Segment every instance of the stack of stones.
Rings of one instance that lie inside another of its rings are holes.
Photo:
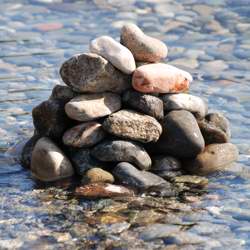
[[[120,43],[107,36],[101,36],[91,42],[90,47],[90,53],[77,54],[62,64],[60,74],[65,84],[55,86],[49,99],[43,102],[33,109],[32,113],[35,130],[34,136],[27,142],[23,150],[22,157],[22,164],[30,168],[33,176],[42,181],[54,181],[75,175],[81,176],[81,187],[76,191],[85,197],[131,194],[129,187],[139,191],[160,187],[170,188],[171,182],[188,181],[191,175],[206,175],[225,168],[237,159],[238,153],[237,148],[229,142],[230,136],[229,122],[221,113],[208,113],[207,104],[199,97],[186,93],[192,80],[192,76],[187,72],[162,62],[167,57],[168,49],[164,43],[154,38],[145,35],[142,30],[133,24],[127,24],[122,28]]]

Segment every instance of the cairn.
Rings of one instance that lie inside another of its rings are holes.
[[[120,43],[107,36],[101,36],[92,41],[89,48],[90,52],[76,55],[64,62],[61,67],[60,72],[61,77],[66,85],[56,85],[49,99],[43,102],[33,109],[32,114],[35,131],[33,136],[24,146],[22,154],[22,164],[30,169],[33,176],[41,181],[50,182],[62,179],[76,175],[81,176],[81,186],[76,189],[76,194],[85,197],[108,197],[126,195],[132,195],[134,191],[165,190],[168,195],[173,186],[182,183],[189,183],[203,186],[207,183],[207,179],[195,175],[206,175],[225,169],[238,158],[238,150],[233,144],[229,143],[230,135],[229,122],[226,117],[219,113],[209,113],[206,102],[199,97],[187,93],[189,86],[193,79],[189,73],[163,62],[168,53],[167,46],[162,42],[143,33],[141,29],[133,24],[125,24],[121,31]]]

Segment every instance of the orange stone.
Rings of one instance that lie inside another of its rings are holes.
[[[157,63],[153,64],[149,64],[138,67],[134,72],[132,80],[132,84],[134,89],[140,92],[147,93],[176,93],[183,92],[189,89],[189,85],[192,80],[192,76],[187,72],[170,65],[162,63]]]

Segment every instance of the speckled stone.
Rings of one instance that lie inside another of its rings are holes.
[[[192,174],[203,175],[207,175],[218,171],[222,171],[230,167],[233,162],[237,161],[239,155],[238,150],[236,146],[230,143],[223,143],[221,144],[211,144],[207,146],[206,147],[204,151],[197,155],[198,156],[194,159],[183,163],[184,168],[190,173]]]
[[[155,96],[140,93],[136,91],[130,90],[128,90],[123,94],[122,98],[122,102],[128,107],[148,115],[153,117],[159,120],[162,120],[164,116],[163,107],[163,101],[159,98]]]
[[[164,111],[168,112],[174,110],[186,110],[194,114],[197,118],[201,119],[204,118],[207,113],[208,109],[207,105],[204,100],[203,101],[200,97],[184,93],[180,93],[176,94],[167,94],[162,96],[162,98],[164,106]]]
[[[93,93],[98,93],[108,91],[120,93],[130,87],[130,77],[122,72],[115,68],[112,64],[102,57],[96,54],[90,53],[84,53],[82,54],[76,55],[64,62],[60,70],[60,74],[63,80],[68,86],[72,87],[74,91],[82,93],[88,92]]]
[[[63,85],[56,85],[52,90],[52,91],[51,95],[49,99],[54,100],[60,100],[65,103],[69,102],[69,101],[77,95],[70,87]]]
[[[115,177],[119,182],[119,183],[132,187],[137,188],[141,190],[145,190],[152,187],[162,186],[166,186],[170,183],[168,183],[162,178],[154,174],[147,171],[143,171],[139,170],[132,165],[132,164],[125,162],[121,162],[114,168],[113,173]]]
[[[107,92],[103,92],[105,93],[91,94],[85,94],[78,96],[74,98],[69,102],[65,105],[65,111],[68,116],[74,120],[81,121],[89,121],[97,119],[108,115],[120,109],[121,107],[121,99],[119,95],[113,93]]]
[[[107,36],[101,36],[91,41],[90,47],[90,51],[99,55],[103,57],[107,60],[115,67],[126,74],[130,74],[134,71],[136,67],[134,58],[131,52],[127,48],[116,41],[111,37]]]
[[[41,137],[37,142],[32,153],[31,164],[31,171],[33,176],[38,179],[42,181],[54,181],[62,179],[68,177],[73,176],[74,172],[73,168],[68,158],[64,154],[59,147],[52,142],[49,138]]]
[[[106,183],[94,183],[86,185],[76,188],[75,193],[75,195],[78,197],[93,198],[106,198],[117,197],[128,196],[132,196],[134,195],[133,191],[128,189],[128,188],[122,186]]]
[[[108,162],[129,162],[136,165],[139,168],[143,170],[148,170],[151,166],[151,159],[150,157],[143,147],[139,144],[131,141],[119,140],[113,140],[109,141],[106,141],[101,143],[94,147],[91,153],[94,157],[101,161]]]
[[[112,183],[114,182],[114,178],[112,174],[100,168],[93,168],[88,170],[82,179],[81,183],[100,183],[98,182],[107,183]]]
[[[134,24],[130,23],[123,25],[121,32],[121,43],[125,46],[131,51],[134,56],[135,59],[139,61],[148,62],[157,62],[167,57],[168,51],[167,47],[164,43],[159,40],[146,35],[143,32],[139,27]]]
[[[48,100],[43,102],[34,108],[33,107],[32,114],[34,127],[41,136],[47,136],[56,140],[60,140],[62,136],[66,129],[72,126],[73,122],[69,119],[64,110],[64,102],[59,100]]]
[[[150,150],[158,154],[164,154],[171,155],[182,158],[190,158],[194,157],[198,154],[204,149],[205,143],[195,118],[191,113],[185,110],[179,110],[177,111],[172,111],[165,116],[163,122],[162,126],[163,128],[163,132],[159,140],[155,143],[150,146]]]
[[[66,131],[63,136],[63,142],[65,145],[79,148],[84,147],[90,147],[96,144],[105,138],[106,134],[102,128],[101,124],[97,122],[87,122],[73,127]]]
[[[154,118],[147,115],[142,114],[132,110],[121,110],[115,113],[114,113],[104,120],[103,124],[103,128],[109,133],[122,138],[138,141],[145,143],[152,142],[156,142],[159,138],[162,132],[162,128],[159,122]]]
[[[132,81],[132,85],[134,89],[140,92],[145,93],[176,93],[183,92],[189,89],[189,85],[192,80],[192,76],[187,72],[170,65],[162,63],[156,63],[154,64],[150,64],[141,66],[136,69],[133,74]]]

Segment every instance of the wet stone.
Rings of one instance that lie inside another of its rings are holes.
[[[160,177],[154,174],[147,171],[143,171],[139,170],[132,165],[132,164],[125,162],[121,162],[114,168],[113,173],[116,179],[122,184],[142,190],[145,190],[152,187],[160,186],[164,186],[167,188],[170,184],[166,181]]]
[[[194,159],[183,163],[184,168],[190,173],[192,174],[203,175],[207,175],[215,172],[224,170],[230,167],[233,162],[235,162],[238,158],[238,150],[236,146],[230,143],[223,143],[221,144],[211,144],[205,147],[204,151],[197,155],[198,156]]]
[[[89,198],[107,198],[116,197],[129,196],[133,196],[134,192],[129,189],[125,187],[117,185],[106,183],[91,183],[93,184],[89,184],[76,188],[75,193],[75,195],[78,197]]]
[[[162,42],[159,40],[149,36],[145,35],[141,29],[137,26],[134,24],[130,23],[123,25],[121,32],[121,37],[120,39],[122,44],[128,48],[132,53],[133,54],[135,59],[139,61],[148,62],[157,62],[167,57],[168,50],[166,45]]]
[[[189,73],[185,71],[170,65],[162,63],[157,63],[151,64],[141,66],[136,69],[133,74],[132,81],[132,85],[134,89],[140,92],[145,93],[176,93],[183,92],[189,89],[190,82],[192,82],[192,77]]]
[[[93,94],[85,94],[78,96],[74,98],[69,102],[65,105],[65,111],[68,116],[74,120],[81,121],[89,121],[104,117],[120,109],[121,107],[121,99],[119,95],[107,92],[103,92],[105,93]]]
[[[81,124],[74,127],[66,131],[63,136],[63,143],[68,146],[80,148],[83,147],[90,147],[96,144],[105,138],[106,134],[102,128],[101,124],[97,122],[88,122]]]
[[[107,60],[115,67],[126,74],[130,74],[134,71],[136,67],[134,58],[132,54],[127,48],[116,41],[112,38],[108,36],[101,36],[91,41],[90,47],[90,51],[99,55],[103,57]]]
[[[122,138],[129,139],[145,143],[152,142],[156,142],[159,138],[162,132],[162,128],[159,122],[154,118],[147,115],[142,114],[132,110],[121,110],[115,113],[114,113],[104,120],[103,125],[103,129],[109,133]]]
[[[136,91],[130,90],[128,90],[123,94],[122,98],[122,102],[128,107],[148,115],[153,117],[157,119],[158,120],[162,120],[164,116],[163,107],[163,103],[161,99],[155,96],[140,93]]]
[[[56,140],[60,139],[67,128],[71,127],[73,122],[67,116],[64,110],[64,102],[63,102],[59,100],[48,100],[43,102],[34,108],[33,107],[32,114],[34,126],[38,133],[42,136],[47,136]]]
[[[95,183],[99,182],[104,183],[113,183],[114,181],[114,177],[108,172],[100,168],[92,168],[87,171],[82,179],[81,183]]]
[[[162,97],[163,102],[164,106],[164,111],[168,112],[174,110],[186,110],[194,114],[197,118],[201,119],[204,118],[207,113],[208,108],[206,103],[200,97],[184,93],[180,93],[178,94],[167,94],[163,96]]]
[[[200,188],[207,186],[208,182],[208,179],[204,177],[192,175],[181,175],[183,176],[178,176],[172,179],[174,183],[183,183],[189,186],[194,187],[202,187]]]
[[[62,179],[68,177],[73,176],[74,172],[73,168],[68,158],[64,154],[58,146],[53,143],[49,138],[41,137],[37,142],[32,153],[31,164],[31,171],[33,176],[38,179],[42,181],[53,181]]]
[[[70,87],[63,85],[56,85],[52,90],[52,91],[51,95],[49,99],[54,100],[60,100],[64,103],[66,104],[68,102],[72,99],[77,95]]]
[[[91,154],[96,158],[101,161],[108,162],[129,162],[136,165],[139,168],[143,170],[147,170],[150,168],[151,164],[151,159],[150,157],[144,148],[139,144],[131,141],[119,140],[109,140],[111,141],[106,141],[102,142],[96,146],[92,149]]]
[[[178,111],[172,111],[164,117],[163,126],[163,132],[160,138],[156,143],[149,146],[148,150],[158,153],[163,154],[167,154],[182,158],[190,158],[194,157],[204,149],[205,143],[195,118],[190,112],[183,110]]]
[[[157,156],[154,156],[153,158],[153,162],[152,166],[150,170],[151,171],[161,177],[167,180],[170,180],[175,177],[178,176],[182,175],[184,171],[182,170],[181,166],[181,162],[177,159],[171,156],[166,156],[161,155]]]
[[[92,53],[84,53],[82,54],[76,55],[71,58],[62,64],[60,71],[60,74],[63,80],[68,86],[72,87],[74,91],[82,93],[87,92],[94,93],[98,93],[108,91],[119,93],[129,88],[130,86],[129,76],[123,73],[117,69],[110,63],[107,60],[100,56]]]

